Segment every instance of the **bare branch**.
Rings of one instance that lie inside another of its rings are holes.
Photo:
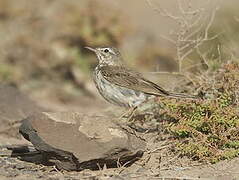
[[[187,58],[190,54],[194,52],[201,53],[199,47],[203,44],[218,37],[219,34],[209,37],[209,31],[212,25],[215,18],[216,13],[220,6],[213,7],[208,16],[207,8],[211,6],[207,5],[213,1],[211,0],[205,1],[201,7],[192,9],[192,1],[177,0],[177,4],[179,11],[179,15],[174,15],[167,10],[163,9],[159,6],[155,7],[151,1],[152,0],[146,0],[150,7],[156,11],[162,16],[173,20],[177,23],[179,27],[175,33],[175,40],[169,37],[161,36],[163,38],[174,44],[176,48],[177,58],[180,73],[182,70],[182,61]],[[205,64],[208,64],[204,57]]]
[[[172,39],[169,37],[163,36],[165,35],[160,35],[160,37],[176,45],[176,41]]]
[[[218,5],[212,12],[211,17],[210,15],[210,19],[205,29],[205,39],[209,38],[208,37],[208,34],[209,30],[212,25],[213,22],[215,18],[215,15],[218,9],[219,9]]]
[[[161,16],[168,17],[176,21],[180,20],[182,18],[173,15],[166,10],[162,9],[159,7],[154,7],[154,6],[151,1],[152,0],[146,0],[146,1],[152,9],[160,14]]]

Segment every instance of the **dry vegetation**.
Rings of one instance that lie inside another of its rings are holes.
[[[217,3],[208,13],[208,3],[207,7],[193,8],[189,1],[177,1],[178,5],[179,13],[172,13],[158,5],[153,4],[148,0],[149,5],[161,15],[172,20],[178,24],[179,28],[172,32],[176,39],[165,38],[175,45],[176,51],[176,59],[179,65],[179,74],[183,74],[191,81],[182,88],[183,91],[196,92],[201,96],[201,100],[187,100],[160,98],[158,102],[158,106],[154,106],[146,110],[154,112],[153,116],[149,116],[143,124],[151,120],[163,127],[164,133],[168,135],[172,142],[171,151],[180,156],[186,156],[196,161],[216,163],[221,160],[230,159],[239,156],[239,111],[238,107],[239,103],[239,70],[238,59],[234,51],[238,45],[228,45],[234,40],[227,34],[229,28],[233,37],[238,26],[235,21],[229,20],[234,26],[228,27],[226,35],[220,28],[219,22],[214,23],[217,12],[219,8]],[[183,66],[185,61],[193,61],[192,66]],[[226,19],[231,16],[225,16],[225,10],[221,15]],[[228,44],[229,38],[231,42]]]
[[[186,156],[194,160],[202,162],[208,162],[215,163],[221,160],[230,159],[239,156],[239,111],[238,107],[239,103],[239,65],[234,63],[229,63],[224,65],[216,71],[207,75],[204,75],[204,79],[198,79],[195,90],[199,88],[202,99],[193,100],[161,98],[152,105],[152,104],[147,108],[146,113],[153,112],[151,115],[146,115],[144,119],[141,118],[141,125],[148,124],[159,124],[155,127],[158,128],[164,133],[160,135],[163,136],[170,141],[172,145],[169,149],[180,156]],[[134,120],[137,121],[139,115],[136,115]]]
[[[180,155],[185,155],[199,161],[209,161],[214,163],[220,160],[230,159],[239,156],[239,111],[238,106],[239,90],[239,68],[238,64],[227,64],[221,68],[212,75],[213,79],[209,77],[204,81],[200,82],[201,91],[206,95],[213,97],[207,99],[190,102],[181,101],[177,102],[174,100],[170,102],[166,100],[163,104],[164,110],[163,116],[170,121],[167,126],[168,132],[174,136],[177,140],[175,151],[180,151]]]

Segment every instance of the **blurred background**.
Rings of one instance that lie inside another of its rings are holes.
[[[99,96],[90,76],[97,63],[96,57],[83,47],[88,46],[94,47],[103,46],[114,46],[120,49],[126,62],[129,66],[142,72],[149,78],[167,89],[174,91],[191,91],[182,87],[186,84],[193,84],[193,77],[215,71],[221,64],[230,61],[238,61],[239,51],[239,13],[238,8],[239,2],[235,0],[225,1],[213,0],[209,1],[177,0],[133,0],[129,1],[123,0],[39,0],[0,0],[0,83],[15,86],[42,106],[50,110],[58,110],[95,111],[110,106]]]

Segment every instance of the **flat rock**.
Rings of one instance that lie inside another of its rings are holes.
[[[0,85],[0,125],[1,123],[0,130],[0,134],[3,134],[12,137],[20,137],[18,133],[18,129],[20,125],[20,121],[30,115],[34,113],[42,111],[42,109],[37,106],[36,103],[31,100],[25,95],[18,90],[17,88],[9,86],[4,85]]]
[[[50,113],[42,112],[29,117],[23,121],[20,127],[20,133],[28,140],[32,143],[36,150],[40,152],[46,164],[48,163],[52,163],[56,165],[58,169],[73,170],[79,171],[85,169],[98,169],[105,165],[108,167],[116,167],[122,165],[130,165],[141,157],[145,148],[145,143],[142,139],[131,133],[120,125],[112,121],[110,117],[91,115],[86,115],[75,112],[64,112]]]

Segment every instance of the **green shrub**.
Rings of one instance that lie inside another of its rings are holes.
[[[165,127],[174,139],[176,143],[175,150],[183,156],[187,156],[195,160],[204,161],[208,161],[212,163],[218,162],[219,160],[230,159],[239,156],[239,100],[238,102],[239,94],[239,64],[228,64],[214,73],[215,80],[213,84],[206,81],[201,83],[202,94],[211,93],[213,98],[207,98],[195,100],[175,99],[161,98],[159,104],[161,108],[159,111],[160,117],[166,122]]]

